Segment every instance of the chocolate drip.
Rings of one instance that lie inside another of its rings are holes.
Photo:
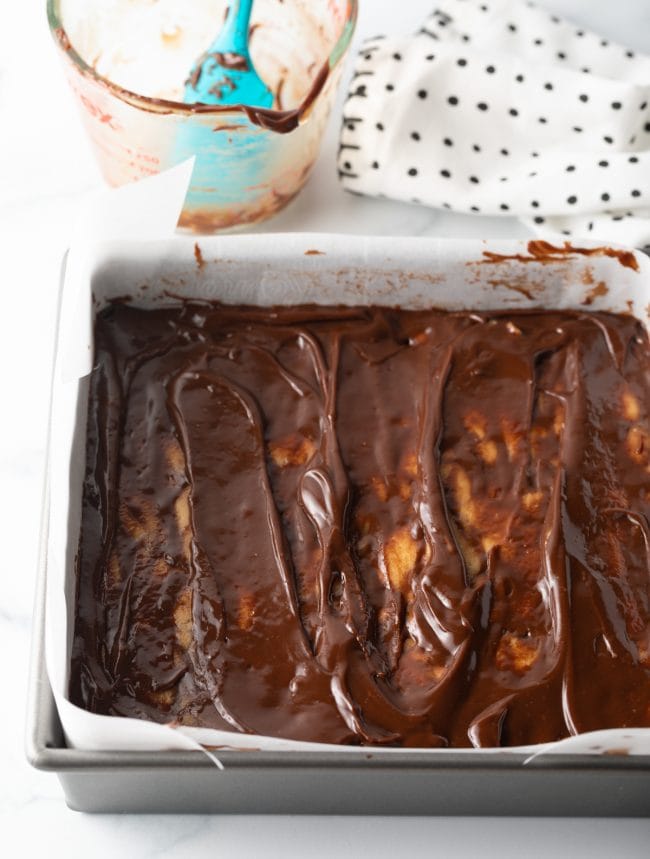
[[[92,711],[313,741],[414,746],[508,746],[551,741],[596,728],[650,726],[650,425],[650,348],[642,324],[630,317],[588,312],[454,313],[376,308],[253,308],[189,302],[173,309],[145,311],[118,302],[101,313],[96,322],[96,364],[91,381],[71,699]]]

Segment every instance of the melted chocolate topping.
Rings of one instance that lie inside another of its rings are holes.
[[[147,311],[116,302],[96,322],[96,363],[91,382],[71,700],[95,712],[330,743],[424,746],[506,746],[553,741],[578,732],[620,726],[650,726],[650,593],[648,516],[650,512],[650,349],[643,325],[631,317],[589,312],[453,313],[367,308],[250,308],[188,303],[174,309]]]

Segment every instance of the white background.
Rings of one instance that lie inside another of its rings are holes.
[[[303,856],[383,856],[536,857],[650,857],[650,821],[403,818],[193,817],[83,816],[67,810],[57,778],[30,770],[23,757],[23,731],[30,630],[55,302],[58,270],[80,200],[101,184],[47,30],[44,0],[5,0],[0,35],[0,281],[4,312],[0,319],[0,779],[0,849],[5,856],[104,857]],[[260,229],[486,237],[526,234],[516,221],[462,217],[384,201],[363,200],[344,194],[337,185],[334,163],[339,114],[337,110],[313,178],[303,193],[286,211]],[[540,4],[639,50],[650,51],[650,0],[540,0]],[[387,31],[411,32],[435,6],[435,0],[362,0],[357,39]]]

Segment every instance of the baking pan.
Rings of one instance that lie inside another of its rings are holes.
[[[364,749],[358,754],[219,752],[224,769],[220,771],[202,752],[86,752],[66,747],[44,663],[45,555],[41,552],[34,621],[27,734],[27,756],[34,768],[57,773],[70,808],[87,812],[174,813],[222,813],[552,816],[599,816],[644,817],[650,814],[650,757],[544,755],[524,765],[527,756],[510,754],[448,753],[434,762],[425,752],[379,759]]]
[[[545,754],[532,759],[526,754],[472,751],[434,755],[426,751],[380,755],[367,748],[343,752],[295,752],[219,751],[220,769],[201,751],[120,752],[88,751],[67,747],[45,666],[45,628],[49,492],[45,481],[30,676],[27,733],[27,757],[34,768],[57,773],[70,808],[87,812],[178,813],[228,813],[569,816],[646,816],[650,811],[650,756],[630,755]]]

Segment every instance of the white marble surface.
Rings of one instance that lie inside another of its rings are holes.
[[[23,754],[23,728],[33,590],[57,273],[78,205],[86,193],[101,184],[49,39],[42,0],[12,2],[0,28],[0,246],[4,311],[0,340],[1,393],[0,450],[0,518],[2,557],[0,568],[0,658],[2,662],[2,705],[0,709],[0,827],[4,855],[103,856],[299,856],[307,851],[301,846],[308,837],[311,856],[400,855],[518,856],[643,857],[650,855],[650,822],[595,820],[489,820],[256,817],[89,817],[68,811],[55,776],[30,771]],[[334,167],[337,128],[334,120],[312,182],[293,205],[263,229],[464,236],[526,235],[516,222],[460,217],[403,205],[347,197],[337,186]],[[639,0],[544,0],[543,5],[637,48],[650,51],[650,2]],[[357,38],[396,28],[407,33],[435,6],[434,0],[363,0]]]

